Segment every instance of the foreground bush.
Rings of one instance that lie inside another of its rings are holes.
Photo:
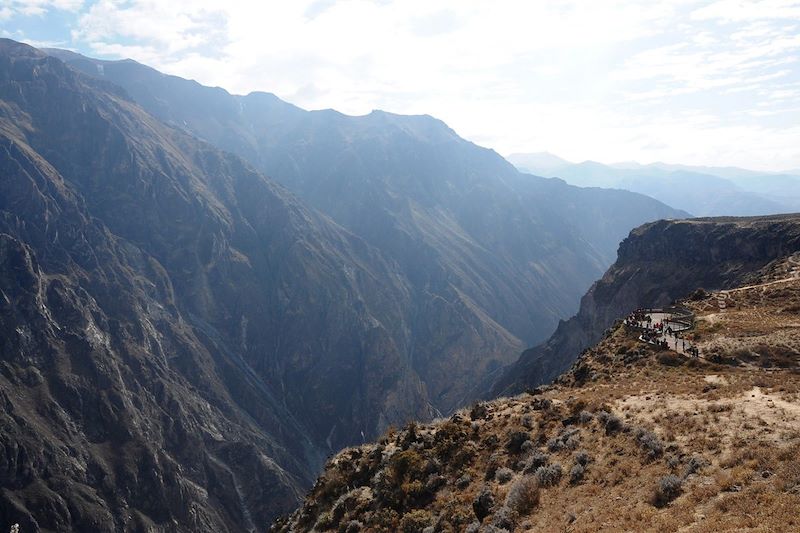
[[[522,476],[513,483],[509,489],[505,503],[506,506],[520,515],[527,515],[539,504],[539,486],[535,476]]]
[[[657,507],[663,507],[680,495],[682,486],[682,481],[678,476],[672,475],[667,475],[660,479],[656,487],[653,497],[653,504]]]

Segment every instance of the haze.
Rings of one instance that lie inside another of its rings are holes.
[[[364,114],[375,108],[406,114],[430,114],[442,119],[468,139],[503,153],[549,151],[571,160],[666,162],[700,165],[732,165],[756,169],[782,171],[800,168],[800,3],[786,0],[701,2],[680,0],[671,2],[627,1],[553,2],[361,1],[265,2],[157,1],[5,0],[0,5],[1,35],[39,46],[60,47],[107,59],[131,58],[157,69],[235,92],[268,91],[307,109],[332,108],[351,114]]]

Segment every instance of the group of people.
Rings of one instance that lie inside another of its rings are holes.
[[[630,314],[625,320],[625,324],[632,327],[641,327],[640,323],[649,323],[653,320],[650,316],[646,314],[644,310],[639,309]]]
[[[648,343],[664,348],[669,348],[668,340],[664,339],[661,339],[661,333],[655,332],[645,331],[640,337],[640,339]]]
[[[640,336],[640,340],[666,349],[672,348],[676,351],[686,353],[699,358],[699,350],[696,346],[688,345],[685,339],[680,336],[680,332],[688,328],[688,326],[674,329],[669,323],[669,317],[665,321],[653,322],[652,316],[644,310],[639,309],[628,315],[625,320],[625,325],[644,330]],[[670,342],[669,337],[673,337],[674,341]]]

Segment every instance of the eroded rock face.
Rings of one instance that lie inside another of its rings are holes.
[[[60,61],[6,39],[0,42],[0,325],[2,331],[0,441],[0,524],[19,522],[24,530],[114,530],[239,531],[263,527],[278,513],[294,507],[329,450],[403,420],[433,416],[424,388],[409,362],[402,332],[409,329],[400,310],[409,297],[401,274],[372,247],[296,201],[291,195],[237,159],[157,122],[128,99],[118,88],[80,76]]]
[[[601,279],[595,283],[583,298],[578,314],[569,320],[561,322],[553,336],[544,343],[523,353],[518,362],[511,366],[495,384],[493,390],[494,395],[510,394],[551,381],[568,368],[582,351],[596,343],[616,319],[642,307],[655,307],[667,305],[699,288],[713,290],[742,285],[756,272],[772,261],[788,255],[800,249],[800,215],[776,215],[765,217],[727,217],[653,222],[635,229],[620,245],[617,260]]]
[[[89,75],[118,84],[151,114],[221,148],[237,154],[379,250],[396,265],[408,281],[407,331],[403,332],[414,369],[424,383],[433,406],[446,413],[471,401],[494,373],[517,358],[522,348],[545,340],[556,327],[559,319],[575,312],[581,295],[613,260],[618,243],[633,227],[652,219],[686,216],[652,199],[622,191],[576,188],[559,181],[521,174],[496,153],[464,140],[444,123],[430,116],[405,116],[379,111],[355,118],[331,110],[305,111],[264,92],[238,96],[173,76],[166,75],[132,61],[99,61],[55,49],[49,52]]]

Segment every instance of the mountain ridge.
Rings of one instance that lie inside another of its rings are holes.
[[[433,330],[425,335],[432,340],[414,348],[419,374],[440,376],[426,381],[437,409],[446,412],[468,401],[468,392],[481,384],[486,373],[513,361],[523,346],[545,339],[560,318],[573,312],[581,293],[612,259],[618,243],[631,227],[650,219],[686,215],[638,195],[581,191],[556,181],[522,175],[496,153],[461,138],[443,122],[427,115],[405,116],[379,111],[353,118],[334,111],[304,111],[271,95],[234,96],[133,64],[79,58],[70,65],[98,77],[97,65],[103,65],[102,78],[119,84],[154,115],[243,158],[399,264],[411,284],[416,305],[412,313],[423,332],[455,315],[472,335],[453,345],[443,344]],[[442,381],[454,367],[464,374],[453,389]],[[467,351],[484,354],[484,360],[464,364]],[[203,115],[194,106],[202,100]]]
[[[368,435],[393,422],[434,416],[422,386],[397,346],[403,321],[396,309],[404,297],[401,280],[393,286],[394,267],[368,245],[325,217],[301,206],[283,187],[273,184],[237,158],[160,124],[109,84],[85,78],[60,62],[22,44],[0,41],[0,143],[4,156],[0,216],[4,352],[0,386],[6,403],[0,433],[3,449],[13,451],[10,462],[4,458],[0,522],[21,524],[24,530],[143,530],[157,526],[189,531],[247,530],[294,506],[327,451],[361,431]],[[358,367],[369,367],[370,377],[359,383]]]
[[[640,164],[636,162],[607,164],[589,160],[578,163],[563,162],[559,164],[537,163],[536,154],[513,154],[508,158],[522,169],[562,177],[569,183],[580,186],[610,187],[638,192],[658,199],[671,206],[685,210],[696,216],[753,216],[784,213],[800,210],[800,177],[779,173],[760,172],[732,167],[709,167],[660,163]]]

